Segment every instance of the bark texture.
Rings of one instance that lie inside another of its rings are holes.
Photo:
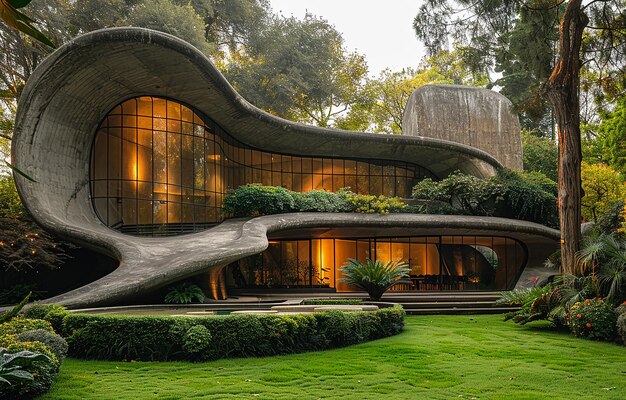
[[[589,20],[581,8],[581,0],[572,0],[568,4],[560,24],[560,34],[558,60],[550,77],[546,84],[546,91],[553,107],[558,128],[559,154],[558,177],[558,206],[560,218],[562,273],[577,273],[575,253],[579,250],[580,237],[581,207],[581,158],[580,110],[579,95],[580,71],[581,64],[580,53],[583,32]]]

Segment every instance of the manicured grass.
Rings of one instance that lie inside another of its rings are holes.
[[[626,347],[574,338],[566,333],[555,332],[542,323],[524,327],[502,321],[499,315],[473,316],[430,316],[408,317],[404,333],[394,337],[336,350],[265,358],[231,359],[205,363],[158,362],[99,362],[68,359],[64,361],[61,371],[51,390],[43,399],[228,399],[232,398],[297,399],[339,398],[344,399],[406,399],[410,398],[439,399],[626,399]]]

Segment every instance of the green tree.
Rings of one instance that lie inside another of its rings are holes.
[[[558,14],[560,24],[558,44],[555,48],[556,60],[548,78],[540,87],[552,106],[558,129],[559,147],[559,204],[562,264],[565,273],[575,269],[575,255],[579,248],[581,211],[581,179],[580,175],[581,153],[580,109],[580,70],[583,62],[592,58],[600,58],[614,62],[602,64],[615,75],[623,76],[624,44],[626,37],[626,19],[623,15],[625,0],[605,1],[593,1],[583,5],[581,0],[571,0],[565,5],[563,0],[506,0],[494,2],[490,0],[427,0],[422,6],[413,24],[418,36],[432,53],[446,47],[450,36],[462,45],[473,49],[474,59],[483,59],[487,65],[494,66],[496,50],[507,47],[510,33],[525,10],[545,14],[553,13],[555,8],[563,7],[563,12]],[[594,30],[602,33],[595,34],[593,39],[585,43],[585,51],[582,51],[583,35],[590,22]],[[548,18],[546,29],[542,31],[547,33],[555,21]],[[550,41],[550,37],[543,37],[544,40]]]
[[[582,200],[582,214],[586,221],[596,221],[598,217],[608,212],[612,205],[619,201],[624,199],[626,192],[622,178],[618,171],[605,164],[589,164],[582,162],[581,170],[582,180],[582,186],[584,193]]]
[[[626,94],[618,101],[614,110],[602,115],[602,122],[596,129],[598,132],[599,138],[596,139],[602,147],[602,153],[606,162],[624,174],[626,173],[626,148],[624,144],[626,143]]]
[[[381,72],[379,79],[371,83],[376,99],[372,106],[372,121],[375,127],[375,131],[385,133],[398,134],[402,134],[402,122],[407,102],[410,95],[415,89],[428,84],[445,83],[453,83],[453,81],[444,77],[439,71],[437,67],[432,66],[427,69],[418,71],[408,68],[398,72],[393,72],[387,69]]]
[[[558,177],[558,173],[557,169],[558,163],[558,150],[557,143],[552,139],[545,137],[536,136],[524,130],[522,132],[523,160],[523,164],[524,170],[529,172],[534,171],[542,173],[552,180],[556,182]]]
[[[352,104],[358,103],[367,72],[367,66],[363,56],[357,53],[351,53],[346,50],[340,33],[323,19],[307,14],[303,20],[273,16],[266,27],[254,33],[251,37],[247,46],[232,54],[225,71],[226,76],[243,96],[254,104],[276,115],[289,119],[321,126],[332,126],[335,118],[347,111]]]
[[[443,50],[431,57],[425,57],[420,63],[419,69],[407,68],[400,71],[392,71],[388,69],[383,70],[377,79],[370,79],[362,91],[361,99],[351,107],[345,118],[337,118],[337,127],[355,130],[372,130],[379,133],[396,134],[402,134],[402,121],[409,95],[416,89],[427,84],[459,84],[477,86],[485,86],[489,84],[489,79],[487,74],[480,70],[474,70],[461,58],[461,50],[456,49],[452,51]]]
[[[490,85],[490,79],[487,69],[481,63],[471,63],[471,58],[467,48],[459,48],[455,45],[453,50],[442,49],[430,57],[425,57],[420,64],[420,70],[425,71],[433,69],[446,80],[451,82],[445,82],[460,85],[466,85],[480,87],[484,87]]]
[[[181,38],[193,45],[201,51],[208,55],[215,51],[217,47],[215,43],[209,43],[204,36],[204,20],[190,4],[179,5],[170,0],[146,0],[133,7],[127,18],[122,19],[123,23],[165,32]]]

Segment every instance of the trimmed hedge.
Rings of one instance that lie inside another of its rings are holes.
[[[195,318],[183,317],[70,314],[64,318],[64,332],[69,345],[69,356],[80,358],[114,360],[209,360],[222,358],[266,356],[324,349],[349,345],[398,334],[403,328],[405,312],[400,305],[372,312],[351,312],[331,311],[313,314],[277,315],[238,315]]]

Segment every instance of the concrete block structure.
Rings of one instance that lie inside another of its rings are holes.
[[[312,288],[337,292],[354,290],[341,281],[340,267],[347,258],[403,259],[409,264],[416,283],[409,290],[502,290],[515,287],[526,267],[539,265],[557,246],[559,232],[538,224],[501,218],[404,214],[380,215],[332,213],[299,213],[224,220],[220,205],[227,190],[250,182],[303,191],[322,189],[333,191],[349,185],[355,192],[409,197],[412,185],[426,177],[440,179],[457,170],[482,178],[493,175],[503,164],[517,169],[521,153],[515,131],[499,127],[502,122],[515,127],[509,116],[494,113],[490,127],[489,114],[500,107],[482,93],[483,121],[467,125],[472,132],[499,136],[499,141],[464,139],[462,133],[424,133],[425,121],[434,126],[448,115],[461,114],[456,103],[444,99],[439,108],[450,108],[449,113],[429,117],[422,111],[402,137],[320,128],[286,121],[258,109],[241,97],[203,54],[185,42],[170,35],[139,28],[113,28],[78,36],[46,58],[31,76],[20,98],[12,150],[13,164],[35,179],[35,183],[16,175],[17,190],[35,220],[52,233],[117,259],[120,265],[114,272],[88,285],[48,300],[74,308],[123,303],[178,281],[201,274],[208,280],[211,298],[222,299],[233,289]],[[418,97],[413,96],[408,108],[417,107]],[[449,129],[461,129],[458,120]],[[469,90],[454,87],[436,90]],[[431,93],[428,102],[439,101]]]
[[[403,135],[442,139],[464,144],[484,151],[492,155],[506,168],[517,170],[523,170],[521,134],[519,120],[512,110],[512,103],[503,95],[488,89],[455,85],[428,85],[417,89],[409,96],[403,119]]]

